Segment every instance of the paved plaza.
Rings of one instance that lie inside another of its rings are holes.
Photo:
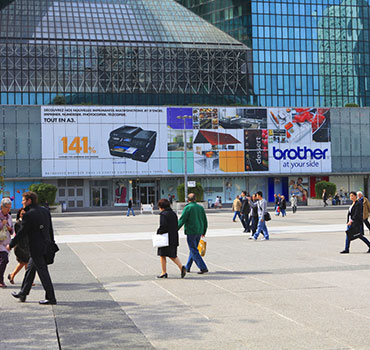
[[[159,216],[150,214],[127,217],[122,215],[67,214],[53,218],[57,241],[61,249],[50,269],[58,301],[57,306],[39,306],[38,301],[45,295],[38,279],[25,304],[11,298],[11,291],[18,290],[23,276],[23,271],[16,278],[16,284],[0,291],[1,322],[0,350],[93,349],[162,349],[181,350],[198,349],[295,350],[304,349],[311,350],[370,349],[370,254],[366,254],[367,248],[360,240],[352,243],[350,255],[338,254],[344,247],[346,210],[299,210],[294,216],[289,210],[287,218],[273,217],[269,223],[270,241],[251,241],[242,231],[240,222],[232,223],[232,211],[209,213],[208,249],[205,259],[210,273],[198,276],[196,267],[182,280],[178,269],[172,262],[168,263],[169,278],[164,280],[154,278],[160,271],[160,263],[151,242],[151,236],[158,226]],[[189,251],[181,229],[180,236],[179,258],[185,263]],[[12,253],[6,274],[17,264]]]

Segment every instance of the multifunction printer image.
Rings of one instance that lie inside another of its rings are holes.
[[[156,140],[157,133],[155,131],[143,130],[142,128],[134,126],[128,126],[126,125],[114,130],[110,133],[110,137],[108,141],[109,149],[112,156],[124,157],[132,159],[138,161],[147,162],[152,154],[155,148]]]

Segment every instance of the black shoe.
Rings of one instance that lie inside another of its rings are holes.
[[[190,269],[186,269],[186,272],[189,273],[190,273]]]
[[[162,275],[158,275],[157,278],[168,278],[168,274],[166,273]]]
[[[181,278],[184,278],[187,272],[186,267],[184,266],[182,266],[181,273]]]
[[[41,305],[56,305],[57,303],[58,302],[54,299],[55,300],[50,300],[46,299],[44,300],[40,300],[39,303]]]
[[[25,302],[26,300],[26,296],[18,292],[18,293],[14,291],[14,292],[11,293],[11,295],[15,298],[19,299],[21,303],[22,302]]]
[[[370,247],[367,252],[368,253],[370,253]]]
[[[349,252],[349,250],[344,250],[339,253],[341,254],[348,254]],[[370,249],[369,248],[369,250],[370,250]],[[368,250],[368,252],[369,252],[369,251]]]
[[[208,269],[204,269],[206,270],[201,270],[197,273],[200,274],[208,273]]]

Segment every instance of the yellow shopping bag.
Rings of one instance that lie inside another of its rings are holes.
[[[205,256],[206,250],[206,246],[207,242],[206,242],[205,238],[201,238],[199,242],[198,249],[199,252],[201,256]]]

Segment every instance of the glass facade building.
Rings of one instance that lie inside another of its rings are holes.
[[[251,69],[251,50],[247,47],[175,2],[171,0],[116,0],[85,0],[79,1],[16,0],[3,2],[0,8],[0,104],[28,105],[52,103],[56,96],[64,96],[67,103],[76,104],[123,105],[204,104],[219,104],[248,103],[252,92]]]
[[[356,103],[361,107],[370,105],[370,87],[369,82],[370,72],[369,47],[370,31],[370,8],[368,0],[268,0],[258,1],[178,0],[185,6],[252,48],[253,54],[254,92],[257,97],[259,106],[303,106],[318,105],[327,107],[344,106],[348,103]],[[239,33],[244,30],[249,34],[245,37]]]

